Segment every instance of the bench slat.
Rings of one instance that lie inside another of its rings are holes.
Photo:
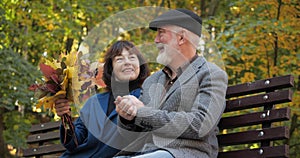
[[[53,131],[55,132],[41,133],[37,134],[29,135],[27,139],[27,143],[31,144],[32,143],[47,141],[58,139],[60,138],[60,134],[59,131]]]
[[[286,102],[290,102],[292,100],[292,96],[293,94],[292,90],[282,90],[280,91],[272,92],[264,94],[260,94],[258,95],[241,98],[237,99],[231,100],[226,101],[226,107],[225,112],[229,112],[234,111],[241,110],[249,108],[253,108],[266,105],[267,104],[271,105],[272,104],[277,104]]]
[[[58,129],[61,123],[60,121],[55,121],[57,122],[50,122],[34,125],[33,124],[29,131],[31,133],[40,132],[52,129]]]
[[[219,152],[218,158],[264,158],[268,157],[277,158],[288,158],[289,156],[289,148],[287,145],[283,145],[283,146],[262,147],[263,148],[254,149],[250,149],[234,151],[224,152]]]
[[[238,127],[254,125],[263,123],[268,122],[272,122],[285,121],[290,119],[290,108],[285,108],[277,109],[266,111],[253,113],[235,116],[229,117],[225,117],[220,120],[219,127],[221,129],[229,129]]]
[[[25,149],[24,152],[23,156],[27,157],[29,156],[42,155],[40,154],[45,155],[55,153],[64,152],[66,150],[62,144],[55,144],[51,145],[43,146],[37,148],[33,148]]]
[[[242,132],[233,133],[229,134],[218,135],[219,146],[224,146],[241,144],[252,143],[268,140],[269,141],[284,139],[288,139],[289,137],[289,131],[288,127],[284,126],[280,127],[269,128],[258,130],[254,130]]]
[[[255,82],[240,84],[233,86],[229,86],[227,90],[226,97],[227,98],[239,96],[248,94],[262,92],[267,91],[271,91],[277,89],[288,88],[293,86],[294,84],[294,77],[291,75],[285,75],[287,76],[283,76],[266,79],[260,80],[255,81]]]

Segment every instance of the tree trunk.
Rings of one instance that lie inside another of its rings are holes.
[[[296,89],[297,87],[297,91],[300,91],[300,74],[298,77],[298,83]]]
[[[67,54],[71,52],[73,44],[74,39],[72,38],[68,38],[66,42],[66,50],[65,54]]]
[[[219,0],[211,0],[209,8],[208,16],[214,16],[216,12],[217,8],[219,4]]]
[[[8,157],[10,157],[10,155],[5,142],[4,139],[3,135],[4,127],[4,121],[3,123],[4,119],[3,116],[5,111],[4,107],[0,107],[0,150],[1,156]]]
[[[279,44],[278,36],[277,32],[274,32],[273,35],[275,37],[274,44],[274,59],[273,63],[274,61],[273,65],[274,64],[273,66],[275,67],[277,66],[278,52],[279,54],[278,42]],[[277,13],[276,19],[279,20],[281,8],[282,2],[281,0],[278,0],[278,4]],[[278,74],[273,73],[273,77],[277,76]]]
[[[205,8],[205,0],[201,0],[200,4],[201,2],[200,7],[201,15],[202,19],[204,17],[206,17]]]

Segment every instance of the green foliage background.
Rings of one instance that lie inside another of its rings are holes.
[[[211,35],[211,41],[217,43],[218,48],[221,53],[229,79],[229,84],[234,84],[248,82],[269,77],[291,74],[295,77],[294,100],[289,105],[292,109],[292,117],[294,121],[289,122],[291,129],[290,152],[292,157],[300,157],[299,136],[300,94],[299,78],[300,74],[300,35],[300,5],[298,0],[270,0],[266,1],[256,0],[180,0],[138,0],[134,1],[130,0],[121,1],[117,0],[46,0],[1,0],[0,5],[0,92],[0,153],[4,153],[5,157],[12,156],[8,152],[7,143],[18,149],[16,154],[20,155],[25,143],[25,138],[30,124],[40,121],[46,121],[50,119],[31,111],[34,104],[33,95],[27,88],[32,83],[42,76],[37,67],[42,56],[47,52],[47,56],[55,58],[61,53],[67,53],[77,48],[87,34],[100,22],[112,15],[124,10],[144,6],[157,6],[171,8],[185,8],[193,10],[203,18],[204,26]],[[140,45],[146,41],[153,41],[155,34],[144,27],[124,34],[123,38],[131,40]],[[150,64],[153,71],[158,69],[158,64]],[[14,140],[17,137],[21,139]]]

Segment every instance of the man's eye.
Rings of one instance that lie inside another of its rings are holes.
[[[157,32],[159,32],[159,34],[161,34],[165,32],[165,31],[161,29]]]

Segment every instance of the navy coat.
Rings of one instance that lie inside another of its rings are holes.
[[[62,125],[60,129],[60,133],[61,143],[66,147],[67,151],[63,153],[61,157],[70,157],[75,158],[90,157],[105,158],[112,157],[123,148],[129,144],[132,140],[122,137],[117,129],[117,111],[113,110],[107,118],[106,114],[109,102],[110,92],[105,92],[107,93],[97,94],[88,99],[84,106],[80,112],[80,117],[74,122],[76,138],[77,137],[78,144],[77,148],[74,139],[70,136],[66,139],[69,141],[65,144],[63,143],[65,130]],[[130,94],[136,96],[138,99],[141,90],[138,87],[138,89],[131,91]]]

